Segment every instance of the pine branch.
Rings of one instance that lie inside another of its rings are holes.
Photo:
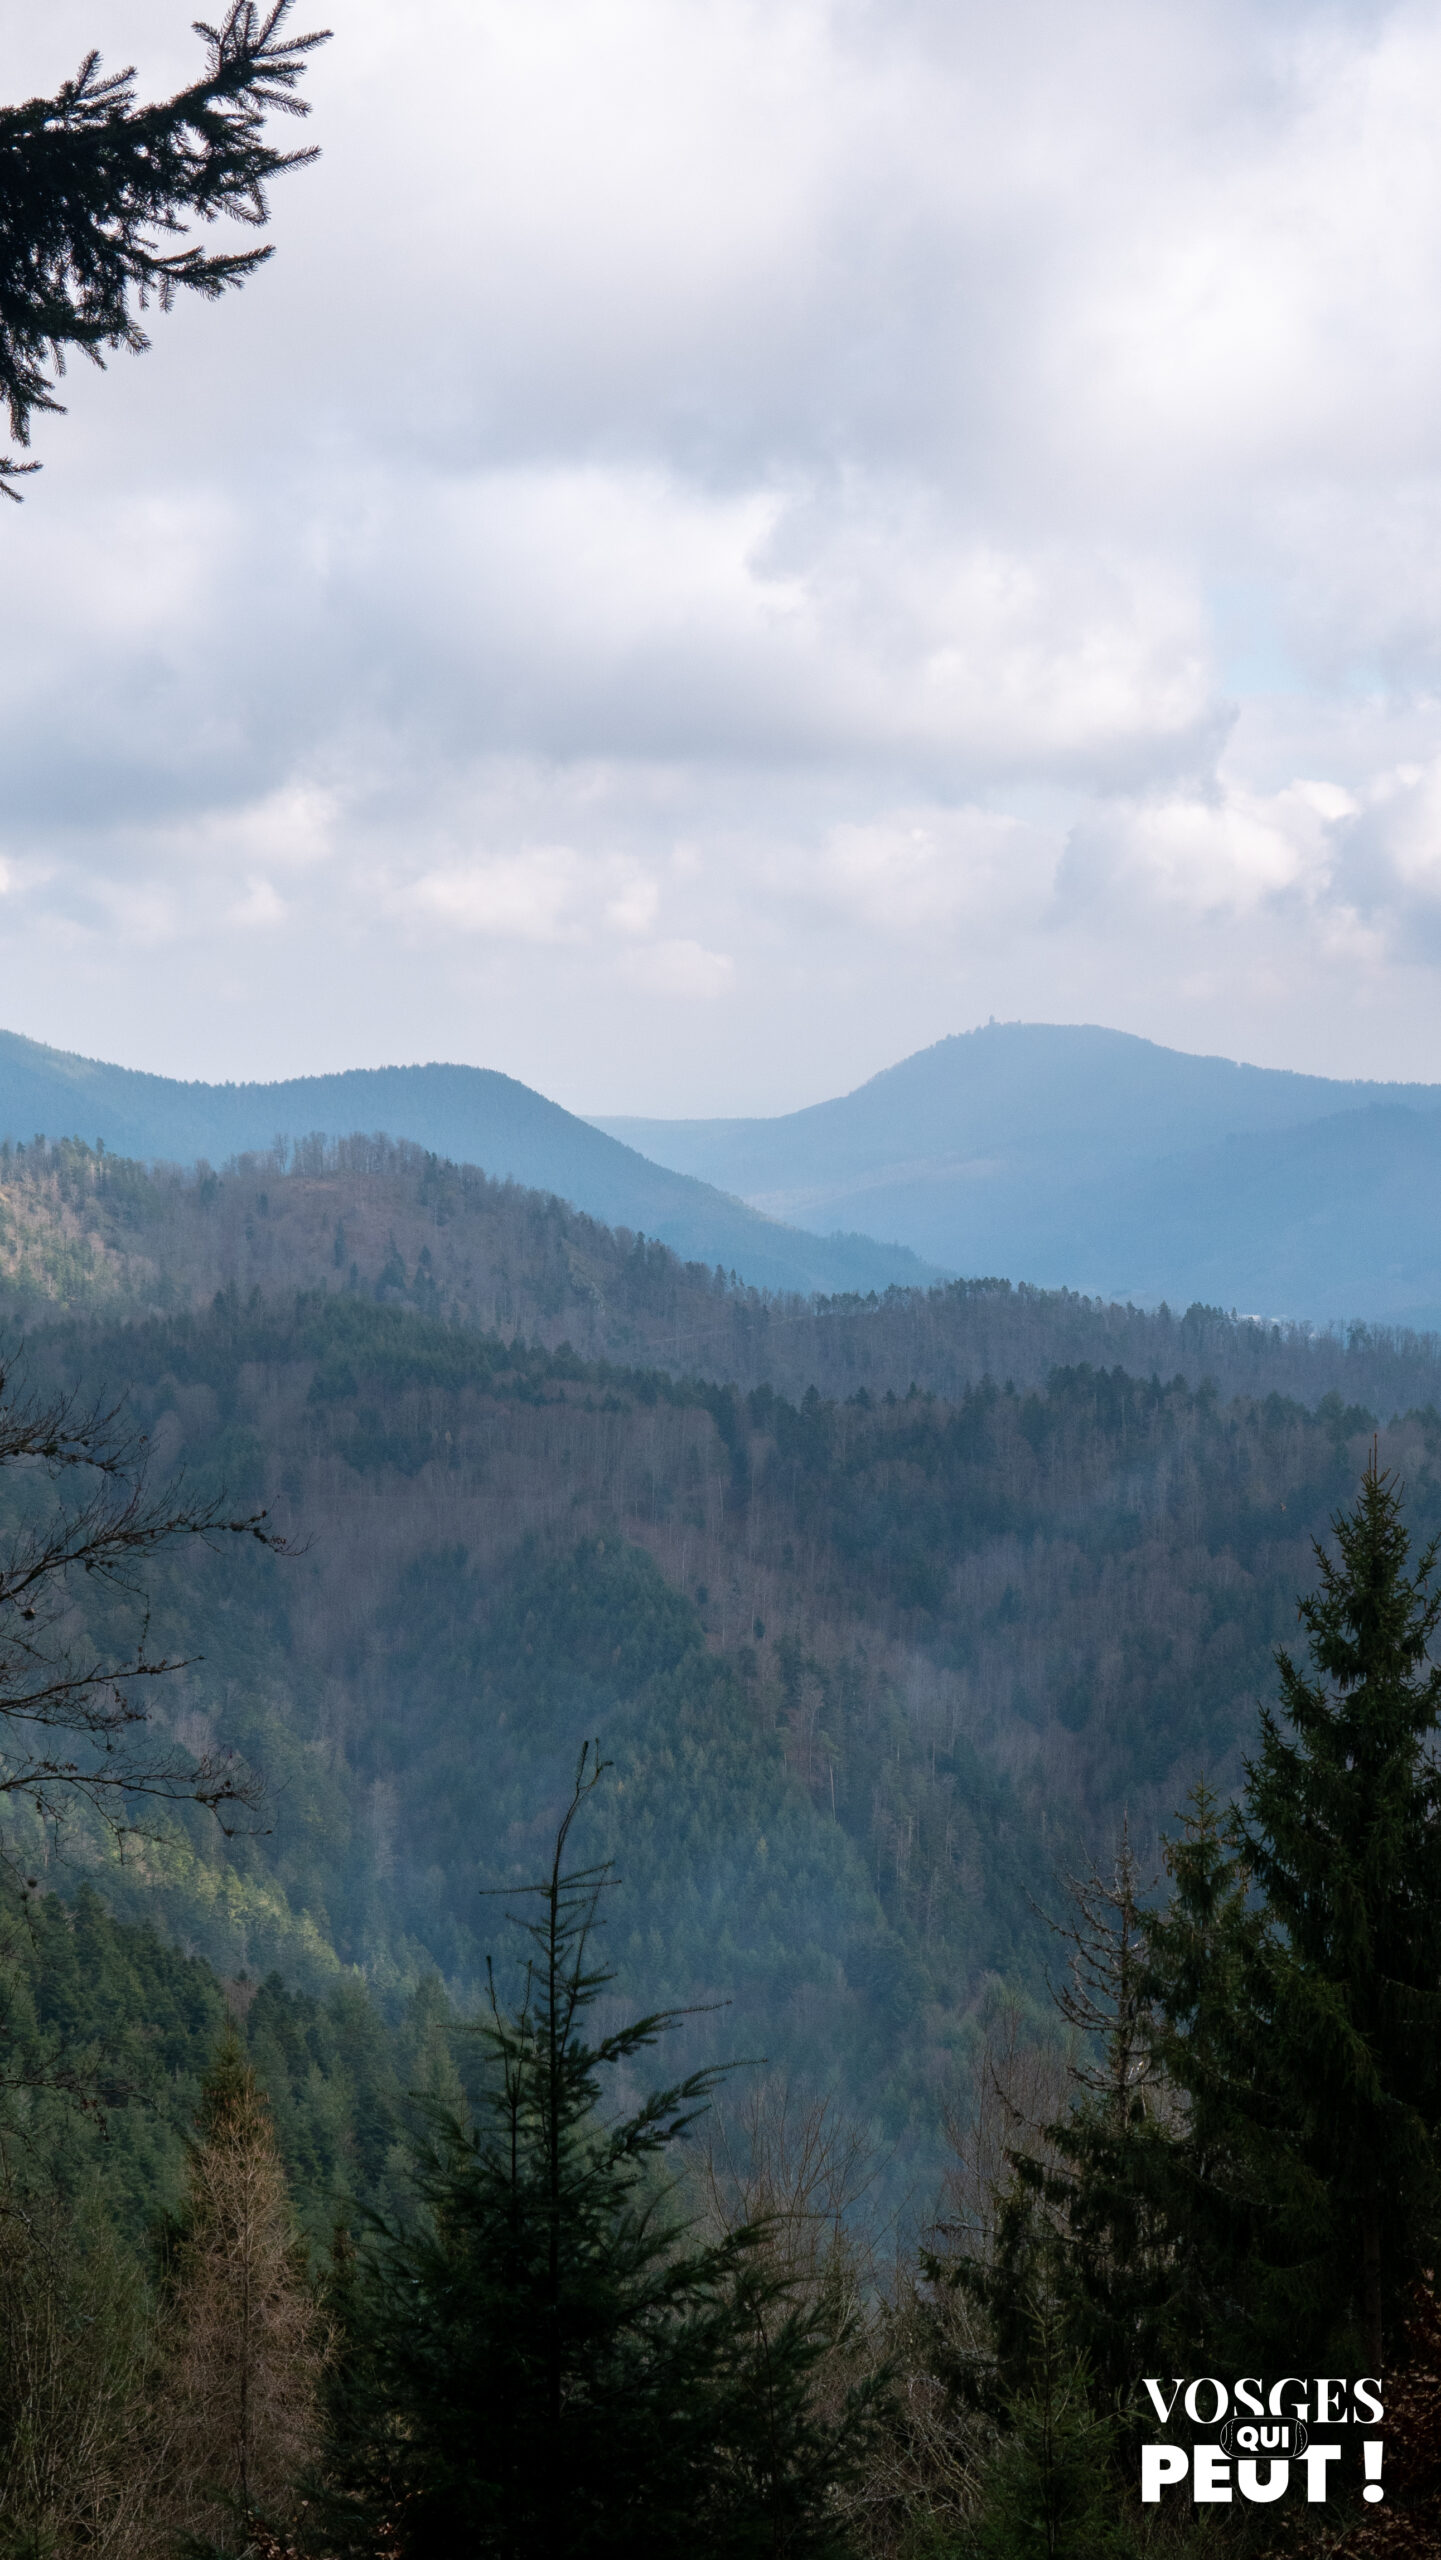
[[[0,398],[17,445],[27,446],[34,414],[62,412],[56,388],[71,348],[103,366],[102,348],[141,351],[149,344],[138,317],[153,300],[165,311],[181,290],[213,299],[244,282],[273,254],[270,244],[231,252],[166,246],[192,224],[227,217],[257,230],[269,222],[268,182],[318,156],[314,148],[278,151],[263,136],[267,113],[303,117],[310,109],[297,90],[310,53],[329,38],[328,29],[290,37],[283,29],[294,0],[278,0],[264,13],[250,0],[236,0],[219,26],[194,22],[209,54],[203,77],[165,102],[136,108],[133,69],[103,77],[94,51],[55,95],[0,110]],[[39,466],[0,459],[0,492],[18,501],[14,480]]]

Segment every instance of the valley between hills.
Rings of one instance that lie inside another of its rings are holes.
[[[1208,2229],[1187,2185],[1137,2254],[1085,2237],[1112,2176],[1183,2175],[1207,2132],[1146,2057],[1195,2007],[1190,1956],[1139,2009],[1126,1965],[1207,1899],[1226,1801],[1254,1799],[1261,1718],[1337,1521],[1361,1497],[1423,1542],[1441,1530],[1441,1341],[1377,1321],[1327,1330],[982,1277],[816,1293],[773,1288],[408,1139],[315,1134],[184,1169],[69,1140],[0,1141],[0,1520],[12,1695],[38,1680],[41,1719],[6,1710],[0,1877],[0,2319],[15,2350],[0,2387],[0,2547],[145,2560],[157,2551],[389,2553],[395,2429],[363,2414],[424,2260],[447,2291],[453,2216],[474,2196],[546,2198],[544,2091],[567,2074],[578,2209],[606,2161],[605,2254],[662,2209],[690,2217],[658,2245],[668,2271],[692,2244],[757,2253],[761,2319],[737,2261],[697,2260],[665,2356],[725,2311],[715,2357],[788,2358],[785,2482],[813,2443],[815,2548],[872,2560],[971,2555],[974,2517],[1033,2516],[1056,2466],[1024,2433],[1050,2386],[1014,2323],[1054,2303],[1089,2517],[1079,2560],[1152,2551],[1131,2485],[1135,2356],[1171,2371],[1178,2323],[1218,2322],[1210,2370],[1293,2327],[1296,2249],[1314,2269],[1317,2371],[1354,2365],[1354,2261],[1326,2245],[1333,2187],[1293,2241],[1291,2199],[1314,2108],[1287,2120],[1275,2203],[1231,2135],[1266,2251],[1223,2233],[1221,2288],[1171,2273]],[[1229,1864],[1206,1965],[1264,2113],[1284,1994],[1236,1999],[1234,1933],[1255,1934],[1246,1874]],[[548,2008],[544,1877],[571,1806],[557,2008]],[[255,2249],[268,2251],[263,2332],[235,2326]],[[1035,2208],[1027,2182],[1093,2141],[1103,2149]],[[475,2320],[504,2257],[487,2244],[456,2300]],[[624,2165],[664,2118],[671,2187]],[[256,2392],[286,2401],[294,2426],[262,2443]],[[91,1530],[118,1540],[114,1569],[87,1570]],[[1016,2335],[1015,2418],[993,2414]],[[454,2423],[469,2442],[480,2402],[465,2382]]]
[[[384,1140],[312,1142],[186,1177],[62,1144],[0,1151],[0,1268],[32,1383],[124,1394],[158,1471],[268,1509],[300,1554],[167,1567],[153,1593],[157,1641],[195,1661],[159,1690],[154,1711],[186,1749],[234,1750],[266,1779],[265,1825],[230,1842],[193,1810],[116,1864],[99,1831],[68,1840],[55,1882],[87,1878],[128,1921],[148,1919],[227,1980],[278,1977],[313,1998],[358,1980],[396,2014],[433,1978],[461,2006],[475,2002],[494,1934],[484,1893],[528,1878],[584,1740],[596,1738],[618,1774],[593,1815],[593,1845],[624,1874],[608,1932],[623,1995],[728,2006],[690,2030],[699,2050],[759,2051],[799,2085],[840,2085],[908,2176],[930,2176],[946,2093],[961,2087],[997,2003],[1045,2004],[1047,1925],[1063,1876],[1112,1842],[1124,1814],[1146,1861],[1197,1779],[1233,1786],[1328,1517],[1350,1494],[1377,1426],[1423,1533],[1441,1513],[1436,1343],[1371,1327],[1324,1337],[1194,1309],[1178,1317],[990,1282],[822,1301],[769,1297],[538,1194]]]

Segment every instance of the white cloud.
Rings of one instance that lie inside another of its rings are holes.
[[[1409,902],[1433,904],[1441,911],[1441,760],[1441,756],[1424,766],[1408,764],[1375,779],[1369,795],[1370,805],[1362,824],[1353,831],[1357,850],[1379,859],[1383,881],[1388,873],[1395,892]]]
[[[256,878],[248,883],[243,897],[232,905],[228,912],[229,921],[243,927],[265,928],[283,922],[288,911],[271,881]]]
[[[954,812],[921,807],[898,810],[865,826],[844,825],[832,830],[813,868],[813,897],[851,909],[859,922],[902,943],[916,935],[964,927],[1002,930],[1041,922],[1050,903],[1060,847],[1053,835],[1008,816],[974,808]]]
[[[182,868],[226,871],[249,860],[292,874],[310,870],[332,859],[345,810],[341,793],[299,781],[283,786],[246,806],[209,811],[198,828],[182,825],[170,831],[169,846],[172,861]]]
[[[660,908],[661,892],[658,880],[636,873],[618,892],[607,900],[604,910],[605,922],[624,934],[643,936],[654,925]]]
[[[578,886],[579,861],[569,849],[536,847],[508,859],[492,859],[425,873],[396,894],[398,911],[432,918],[464,932],[542,943],[556,941],[567,929]]]
[[[1441,24],[1421,0],[1195,0],[1195,5],[964,0],[344,0],[312,78],[323,161],[275,190],[276,261],[229,305],[155,317],[150,355],[68,377],[71,415],[37,430],[45,474],[2,522],[1,829],[14,1027],[185,1073],[258,1073],[445,1049],[524,1074],[580,1105],[728,1109],[805,1100],[988,1012],[1107,1019],[1187,1043],[1353,1071],[1441,1072]],[[54,84],[97,36],[89,0],[52,0],[6,31],[12,92]],[[100,41],[155,86],[189,76],[194,42],[161,0],[130,0]],[[166,1003],[146,1000],[158,949],[168,954]]]
[[[680,938],[660,941],[626,953],[621,960],[621,971],[626,983],[660,996],[713,1001],[728,993],[734,977],[734,963],[729,955],[704,948],[694,940]]]
[[[1235,786],[1206,795],[1174,795],[1099,810],[1074,834],[1065,887],[1083,899],[1104,885],[1111,898],[1142,899],[1188,916],[1208,915],[1247,919],[1264,905],[1287,896],[1313,903],[1325,894],[1331,867],[1331,832],[1325,812],[1351,807],[1348,795],[1323,789],[1319,796],[1304,785],[1265,798]]]

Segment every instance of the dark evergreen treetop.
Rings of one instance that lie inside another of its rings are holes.
[[[1252,1872],[1301,1961],[1329,1981],[1350,1985],[1357,2025],[1400,2003],[1392,2024],[1420,2031],[1438,2023],[1425,2000],[1441,1979],[1441,1779],[1432,1747],[1441,1715],[1441,1670],[1429,1661],[1429,1647],[1441,1617],[1441,1590],[1429,1587],[1441,1541],[1432,1541],[1412,1571],[1398,1488],[1372,1457],[1355,1510],[1336,1517],[1337,1558],[1315,1546],[1321,1585],[1297,1604],[1311,1654],[1310,1671],[1278,1652],[1285,1725],[1269,1707],[1261,1712],[1261,1752],[1247,1767],[1245,1849]]]
[[[1379,1468],[1374,1446],[1354,1505],[1332,1517],[1334,1549],[1315,1545],[1319,1585],[1297,1603],[1308,1658],[1279,1649],[1280,1704],[1260,1714],[1260,1744],[1231,1810],[1201,1786],[1165,1856],[1172,1890],[1162,1908],[1144,1907],[1124,1837],[1114,1876],[1079,1888],[1072,1981],[1059,2006],[1090,2045],[1072,2065],[1073,2103],[1012,2148],[984,2256],[931,2261],[930,2274],[977,2293],[990,2313],[993,2355],[968,2381],[1002,2411],[1031,2401],[1045,2378],[1036,2319],[1053,2315],[1102,2415],[1126,2415],[1138,2373],[1195,2370],[1380,2371],[1399,2350],[1441,2243],[1441,1676],[1430,1655],[1441,1617],[1437,1540],[1413,1554],[1397,1482]]]
[[[1173,2148],[1168,2214],[1191,2258],[1192,2317],[1217,2357],[1354,2357],[1376,2372],[1401,2332],[1413,2288],[1441,2240],[1441,1772],[1437,1759],[1441,1674],[1429,1658],[1441,1613],[1436,1540],[1413,1556],[1397,1481],[1380,1470],[1374,1447],[1354,1506],[1333,1517],[1334,1552],[1315,1544],[1319,1584],[1297,1603],[1308,1659],[1279,1649],[1280,1707],[1262,1709],[1258,1749],[1229,1823],[1206,1798],[1169,1857],[1174,1889],[1169,1908],[1146,1919],[1156,2061],[1187,2102],[1182,2137]]]
[[[415,2164],[420,2216],[408,2227],[376,2224],[376,2243],[339,2304],[351,2351],[335,2397],[327,2549],[359,2558],[385,2544],[409,2560],[621,2560],[842,2560],[848,2546],[840,2501],[872,2434],[881,2380],[873,2377],[828,2410],[817,2387],[822,2360],[849,2339],[852,2314],[839,2298],[808,2302],[767,2254],[764,2218],[706,2239],[675,2213],[675,2191],[660,2173],[722,2074],[707,2067],[608,2116],[603,2101],[681,2015],[658,2011],[595,2035],[587,2018],[614,1978],[594,1961],[592,1939],[607,1867],[565,1868],[570,1826],[601,1771],[585,1754],[544,1884],[522,1999],[508,2011],[495,1996],[479,2032],[489,2069],[472,2119],[432,2107],[433,2138]]]
[[[1153,2054],[1162,2076],[1186,2101],[1176,2140],[1159,2154],[1161,2215],[1172,2230],[1194,2338],[1218,2371],[1270,2357],[1355,2360],[1376,2372],[1401,2335],[1413,2289],[1441,2240],[1441,1774],[1436,1753],[1441,1677],[1429,1654],[1441,1616],[1436,1540],[1413,1556],[1397,1481],[1380,1470],[1374,1448],[1354,1506],[1333,1517],[1334,1551],[1315,1545],[1319,1584],[1297,1603],[1308,1659],[1279,1649],[1280,1706],[1261,1711],[1260,1743],[1229,1821],[1203,1791],[1168,1859],[1174,1889],[1167,1909],[1145,1916]]]
[[[270,245],[220,253],[166,244],[193,223],[226,216],[259,229],[269,218],[265,184],[273,175],[315,158],[315,150],[277,151],[263,137],[267,111],[302,117],[310,108],[296,92],[308,53],[325,40],[328,30],[291,38],[282,31],[294,0],[275,0],[267,11],[250,0],[235,0],[218,26],[194,22],[209,51],[204,77],[166,101],[136,108],[133,70],[104,77],[94,50],[56,94],[0,109],[0,393],[16,443],[28,444],[32,413],[61,410],[54,388],[72,346],[99,364],[103,347],[143,350],[148,343],[137,316],[153,299],[165,310],[182,287],[212,298],[247,279],[273,253]],[[0,490],[19,496],[9,482],[38,466],[0,457]]]
[[[1336,1558],[1317,1548],[1320,1587],[1298,1604],[1311,1664],[1278,1654],[1285,1720],[1263,1711],[1261,1750],[1248,1766],[1240,1835],[1244,1859],[1280,1932],[1273,2005],[1277,2055],[1302,2103],[1310,2158],[1327,2178],[1349,2243],[1358,2251],[1363,2336],[1374,2359],[1403,2302],[1441,2227],[1441,1787],[1436,1745],[1441,1715],[1441,1672],[1428,1657],[1441,1615],[1441,1591],[1431,1587],[1440,1542],[1434,1540],[1413,1564],[1396,1480],[1380,1471],[1374,1451],[1354,1510],[1335,1519]]]

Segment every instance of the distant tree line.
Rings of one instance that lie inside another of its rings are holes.
[[[1039,1391],[1054,1369],[1079,1367],[1214,1386],[1222,1398],[1279,1395],[1313,1407],[1327,1394],[1383,1417],[1441,1401],[1441,1338],[1379,1323],[1329,1329],[1240,1318],[1215,1306],[1149,1309],[989,1277],[822,1300],[766,1291],[679,1256],[656,1238],[606,1226],[557,1198],[377,1133],[331,1139],[315,1132],[220,1166],[148,1166],[66,1136],[0,1143],[0,1287],[27,1321],[44,1309],[153,1311],[204,1307],[219,1286],[353,1291],[553,1349],[566,1342],[585,1359],[637,1363],[799,1399],[810,1386],[829,1401],[921,1390],[955,1402],[988,1378]]]

